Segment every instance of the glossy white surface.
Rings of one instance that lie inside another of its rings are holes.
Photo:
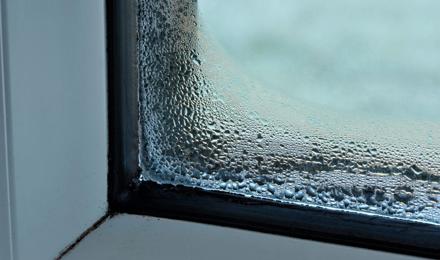
[[[6,49],[5,54],[8,97],[11,135],[7,137],[11,146],[10,155],[13,183],[11,196],[13,233],[15,259],[52,259],[67,245],[106,212],[106,160],[107,152],[105,32],[104,0],[3,0],[6,9],[3,26],[6,30]]]
[[[232,259],[248,260],[265,259],[297,259],[301,260],[316,259],[363,259],[367,260],[376,259],[400,260],[419,259],[417,258],[369,250],[291,238],[255,232],[217,226],[174,220],[123,214],[108,220],[88,236],[63,259],[70,260],[85,260],[90,259],[99,260],[104,259],[109,260],[116,259],[152,259],[156,260],[165,259],[217,260]]]

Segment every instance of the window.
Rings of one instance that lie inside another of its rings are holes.
[[[440,121],[439,80],[437,74],[440,68],[436,8],[436,1],[379,2],[325,1],[251,1],[160,1],[140,0],[136,1],[108,1],[109,58],[110,184],[109,200],[112,210],[190,219],[323,240],[429,256],[439,254],[440,222],[440,152],[439,137]]]

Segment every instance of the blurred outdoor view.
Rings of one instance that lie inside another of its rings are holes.
[[[199,13],[204,29],[247,74],[266,87],[283,95],[335,110],[349,116],[364,116],[401,118],[413,120],[440,120],[440,14],[440,2],[433,0],[400,0],[382,1],[378,0],[362,1],[340,0],[329,1],[321,0],[295,1],[275,0],[200,0],[199,5]]]

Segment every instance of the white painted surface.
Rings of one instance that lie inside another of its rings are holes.
[[[106,163],[107,150],[105,37],[104,0],[2,0],[6,6],[5,29],[7,80],[6,87],[10,95],[7,99],[12,132],[8,138],[12,147],[10,154],[13,179],[12,196],[13,216],[12,221],[14,229],[13,237],[16,259],[52,259],[68,244],[106,212]],[[1,252],[0,259],[6,259]],[[0,186],[0,193],[5,189]]]
[[[9,157],[10,150],[8,137],[10,133],[8,118],[10,118],[8,115],[9,108],[7,106],[8,93],[5,85],[4,68],[4,63],[3,42],[4,38],[3,29],[3,23],[0,29],[0,259],[9,259],[13,257],[12,230],[11,219],[12,221],[10,195],[12,192],[10,191],[12,179],[10,181],[10,155]],[[0,1],[0,18],[3,18],[3,5]]]
[[[317,259],[362,259],[369,260],[373,259],[402,260],[418,259],[418,258],[369,250],[291,238],[255,232],[190,222],[123,214],[115,217],[107,221],[83,240],[79,245],[63,259],[70,260],[92,260],[147,259],[157,260],[164,259],[218,260],[233,259],[247,260],[266,259],[296,259],[300,260]]]

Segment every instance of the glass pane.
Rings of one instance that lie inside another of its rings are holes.
[[[440,223],[440,50],[440,33],[437,28],[440,21],[438,1],[350,1],[346,0],[322,1],[205,0],[199,2],[188,0],[158,2],[143,0],[139,2],[139,36],[141,164],[143,180],[152,180],[160,183],[179,184],[296,204],[360,212],[434,223]]]

